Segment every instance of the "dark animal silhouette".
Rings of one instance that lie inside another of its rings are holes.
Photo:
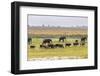
[[[78,46],[79,44],[80,43],[76,42],[72,44],[75,46]]]
[[[85,42],[81,43],[82,46],[86,45],[85,44]]]
[[[69,46],[67,47],[71,46],[71,43],[67,43],[66,42],[65,47]]]
[[[59,42],[62,42],[60,41],[64,42],[66,38],[67,37],[63,36],[59,38]]]
[[[53,41],[51,39],[44,39],[42,44],[46,44],[47,43],[49,44]]]
[[[78,43],[78,40],[75,40],[76,43]]]
[[[35,48],[35,46],[33,45],[31,45],[30,48]]]
[[[40,48],[48,48],[48,46],[42,44],[41,46],[40,44]]]
[[[78,40],[74,40],[76,41],[72,44],[75,46],[78,46],[79,45],[79,41]]]
[[[51,48],[55,48],[55,45],[53,44],[48,44],[48,47]]]
[[[40,45],[40,48],[44,47],[42,46],[44,45]]]
[[[32,38],[28,38],[28,43],[31,44],[32,42]]]
[[[86,42],[87,38],[88,37],[82,37],[81,40],[81,45],[84,46]]]
[[[42,45],[44,44],[40,45],[40,48],[55,48],[55,45],[54,44]]]
[[[60,48],[64,48],[63,44],[55,44],[56,49],[57,47]]]
[[[87,39],[87,37],[82,37],[81,40],[81,42],[85,42]]]

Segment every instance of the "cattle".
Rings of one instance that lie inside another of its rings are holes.
[[[56,49],[57,47],[60,48],[64,48],[63,44],[55,44]]]
[[[30,48],[35,48],[35,46],[33,45],[31,45]]]
[[[69,46],[67,47],[71,46],[71,43],[65,43],[65,47],[66,47]]]
[[[63,43],[66,38],[65,36],[61,36],[59,39],[59,43],[60,42],[62,41]]]

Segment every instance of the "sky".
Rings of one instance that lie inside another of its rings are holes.
[[[42,26],[42,25],[46,26],[50,25],[48,26],[54,26],[67,27],[75,27],[80,26],[78,27],[84,26],[88,26],[88,17],[82,16],[57,16],[53,15],[55,16],[51,15],[34,15],[30,14],[32,15],[28,15],[28,25],[31,26]]]

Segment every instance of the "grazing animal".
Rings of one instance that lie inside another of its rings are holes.
[[[78,40],[74,40],[76,41],[72,44],[75,46],[81,45],[80,44]]]
[[[85,42],[87,39],[87,37],[82,37],[81,40],[81,42]]]
[[[76,42],[72,44],[75,46],[78,46],[79,44],[80,43]]]
[[[78,40],[75,40],[76,43],[78,43]]]
[[[64,48],[63,44],[55,44],[55,47],[62,48]]]
[[[69,46],[67,47],[71,46],[71,43],[67,43],[66,42],[65,47]]]
[[[46,45],[42,44],[41,46],[40,44],[40,48],[55,48],[55,45],[51,44]]]
[[[82,37],[81,40],[81,45],[84,46],[86,42],[87,38],[88,37]]]
[[[85,45],[85,42],[80,44],[83,46]]]
[[[40,44],[40,48],[47,48],[47,46],[42,44],[41,46]]]
[[[40,48],[44,47],[42,46],[44,45],[40,45]]]
[[[30,48],[35,48],[35,46],[33,45],[31,45]]]
[[[51,39],[44,39],[42,44],[46,44],[47,43],[49,44],[53,41]]]
[[[55,45],[53,44],[48,44],[48,47],[51,48],[55,48]]]
[[[32,38],[28,38],[28,43],[31,44],[32,42]]]
[[[64,42],[66,38],[65,36],[61,36],[59,39],[59,42],[62,42],[60,41]]]

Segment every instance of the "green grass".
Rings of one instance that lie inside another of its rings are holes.
[[[37,47],[35,48],[31,48],[29,47],[30,45],[28,45],[28,56],[28,60],[36,58],[46,58],[61,57],[69,57],[69,58],[73,57],[77,57],[83,59],[88,57],[88,52],[87,48],[88,50],[87,46],[74,46],[62,48],[41,48],[39,47],[42,42],[42,38],[33,38],[32,40],[32,44],[31,45],[35,45]],[[74,39],[66,39],[65,43],[66,42],[73,42],[76,40]],[[53,39],[53,43],[62,43],[58,41],[59,40],[55,38]]]

